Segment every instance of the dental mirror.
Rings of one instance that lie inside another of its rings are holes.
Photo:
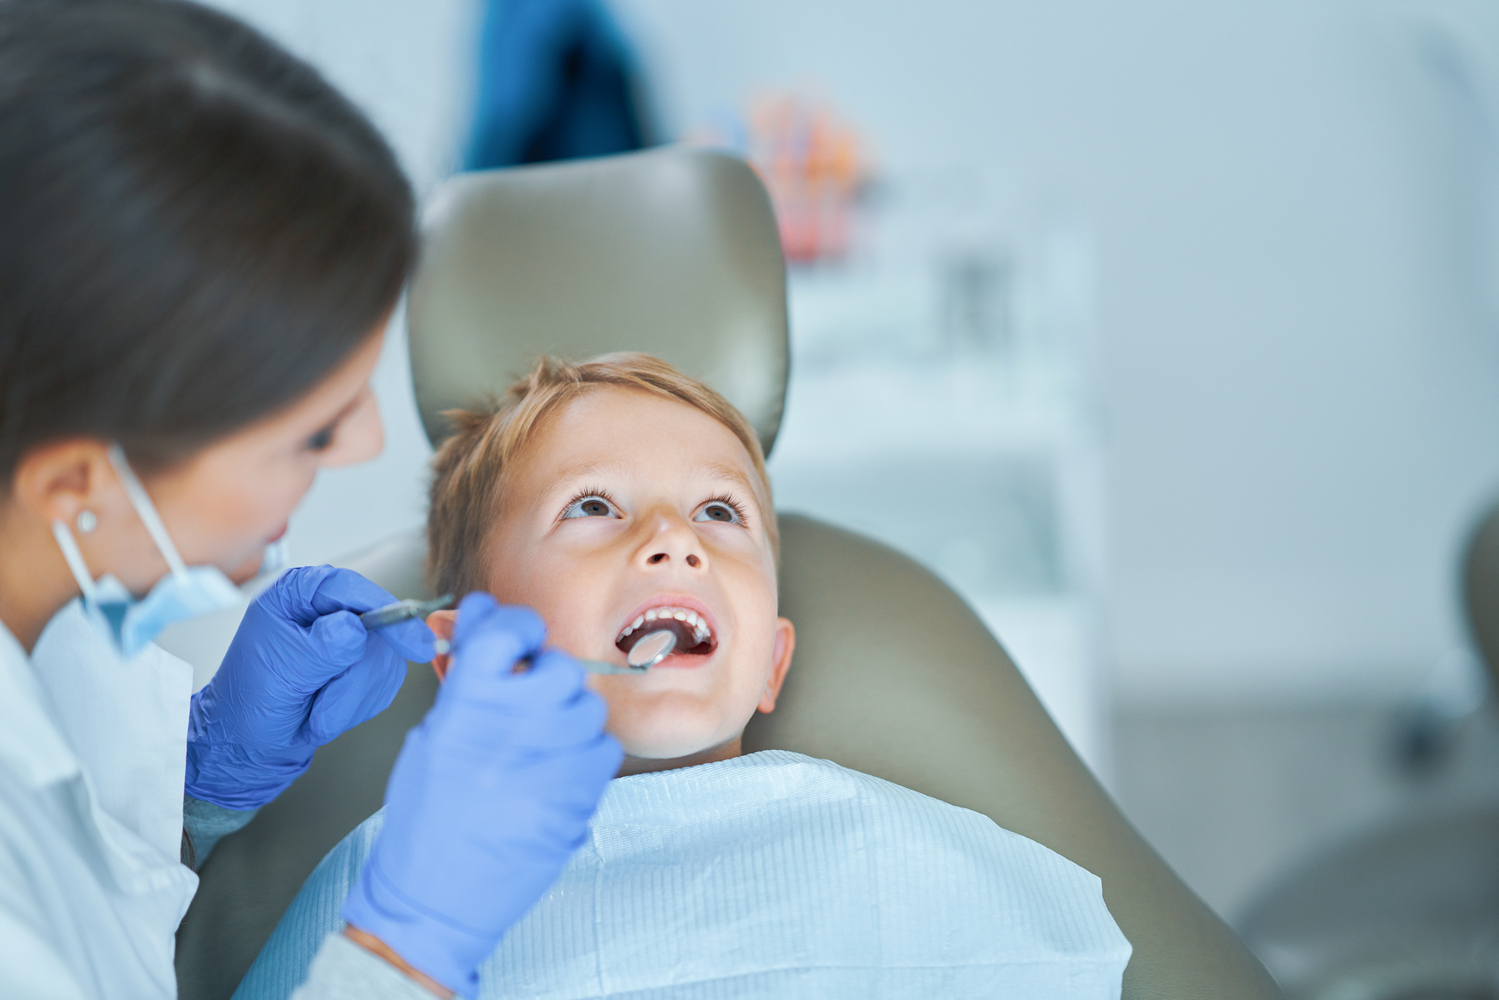
[[[633,646],[627,655],[628,666],[624,667],[602,661],[581,659],[577,662],[588,672],[598,674],[642,674],[658,664],[673,652],[677,643],[677,635],[670,630],[662,629],[648,633]]]
[[[632,669],[644,671],[658,664],[673,652],[677,643],[677,635],[672,631],[663,629],[649,633],[632,647],[627,656],[627,663]]]
[[[628,666],[624,667],[598,660],[579,659],[578,663],[585,671],[596,674],[641,674],[660,663],[673,652],[677,643],[676,633],[663,629],[648,633],[632,647],[627,656]],[[515,674],[526,672],[530,667],[530,659],[522,659],[514,669]],[[439,654],[449,653],[451,647],[445,640],[439,639],[437,643]]]

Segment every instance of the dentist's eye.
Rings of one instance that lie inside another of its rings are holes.
[[[708,501],[693,519],[699,522],[715,521],[726,523],[745,524],[744,510],[735,502],[727,497]]]
[[[312,435],[306,442],[306,449],[312,452],[319,453],[328,450],[332,444],[336,429],[336,424],[324,428]]]
[[[562,513],[559,519],[566,519],[592,517],[606,517],[617,518],[621,516],[613,502],[607,497],[597,493],[586,493],[571,500]]]

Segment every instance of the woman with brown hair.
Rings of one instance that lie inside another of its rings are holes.
[[[434,637],[420,621],[368,633],[357,616],[394,598],[351,572],[310,566],[284,572],[251,606],[217,674],[201,692],[191,693],[191,670],[150,643],[165,624],[232,603],[320,469],[373,458],[384,441],[369,378],[415,253],[412,194],[389,149],[368,121],[311,69],[236,20],[180,0],[0,0],[0,976],[3,997],[173,997],[173,935],[198,883],[183,859],[200,858],[306,770],[315,748],[387,707],[405,676],[407,660],[431,659]],[[417,997],[472,989],[474,967],[558,874],[621,758],[575,662],[544,647],[544,629],[534,614],[472,594],[454,648],[455,680],[408,739],[387,791],[390,830],[344,913],[349,926],[326,942],[303,990],[306,996]]]

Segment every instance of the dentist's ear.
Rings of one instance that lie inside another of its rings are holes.
[[[773,650],[773,662],[770,675],[758,706],[758,712],[769,713],[773,711],[792,659],[795,645],[795,633],[793,624],[787,618],[777,618]]]
[[[54,520],[60,520],[77,534],[84,534],[74,528],[80,511],[89,510],[100,524],[108,524],[111,514],[132,512],[107,458],[107,442],[83,437],[52,442],[29,449],[18,460],[12,478],[11,495],[29,514],[48,525]]]
[[[447,642],[451,642],[456,622],[457,610],[440,610],[431,613],[425,621],[428,626],[438,638]],[[447,653],[439,653],[432,659],[432,666],[436,675],[440,681],[444,679],[451,662],[451,655]]]

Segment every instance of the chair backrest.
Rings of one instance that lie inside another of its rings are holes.
[[[462,175],[441,186],[426,213],[422,265],[411,285],[408,310],[413,377],[421,418],[434,445],[448,433],[442,412],[500,394],[542,354],[579,360],[612,350],[633,349],[668,359],[679,369],[712,385],[749,418],[768,454],[779,427],[788,370],[784,264],[766,191],[742,161],[716,152],[659,149],[614,157]]]
[[[1135,949],[1123,983],[1125,998],[1271,998],[1280,995],[1262,967],[1133,830],[1062,737],[1000,645],[957,595],[929,572],[882,545],[804,517],[782,516],[781,609],[797,626],[799,648],[779,707],[746,730],[746,749],[783,748],[823,757],[988,815],[999,824],[1048,846],[1101,877],[1106,903]],[[430,435],[442,438],[442,412],[499,392],[540,353],[583,357],[618,349],[647,350],[708,381],[742,408],[769,448],[778,426],[787,370],[784,273],[770,204],[746,165],[716,152],[667,149],[612,158],[464,176],[445,184],[427,218],[427,249],[410,295],[408,314],[417,397]],[[393,709],[321,750],[309,773],[208,860],[200,893],[180,938],[179,973],[184,998],[227,996],[307,873],[332,843],[379,804],[378,782],[433,691],[429,672],[412,674]],[[421,595],[422,537],[411,533],[348,563],[402,597]],[[897,636],[885,626],[894,619],[908,624]]]

